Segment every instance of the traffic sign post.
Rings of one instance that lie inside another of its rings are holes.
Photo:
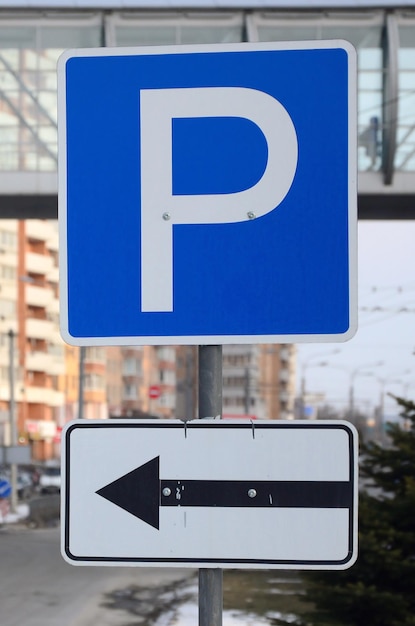
[[[265,420],[251,423],[221,420],[167,421],[72,422],[66,427],[63,463],[63,522],[62,551],[65,558],[73,564],[105,565],[176,566],[211,568],[342,569],[352,565],[356,556],[357,477],[357,442],[355,428],[344,422],[286,422]]]
[[[198,355],[199,376],[198,397],[198,411],[199,419],[207,419],[211,417],[217,417],[222,415],[223,393],[222,362],[222,346],[218,345],[199,346]],[[199,568],[199,626],[222,626],[223,600],[223,570],[219,568]]]
[[[356,54],[351,45],[343,41],[73,50],[62,55],[58,67],[59,181],[61,332],[67,342],[74,345],[130,345],[199,344],[199,418],[222,415],[221,344],[344,341],[354,336],[357,318],[356,277]],[[73,564],[199,565],[199,626],[221,626],[222,567],[254,567],[340,569],[350,566],[356,557],[356,437],[352,426],[341,423],[222,423],[203,420],[199,422],[77,423],[66,428],[63,462],[64,469],[62,553]],[[137,465],[137,450],[154,453]],[[242,514],[248,522],[233,532]],[[201,547],[199,536],[210,537]]]
[[[60,262],[61,330],[66,342],[77,345],[200,344],[345,341],[356,331],[356,238],[357,216],[356,164],[356,56],[353,47],[343,40],[198,46],[81,49],[65,52],[58,65]]]

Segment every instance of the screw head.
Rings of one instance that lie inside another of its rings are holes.
[[[248,493],[247,491],[249,497],[252,498],[256,497],[257,493],[258,492],[254,489],[252,488],[248,490]]]
[[[163,220],[167,221],[171,219],[171,217],[170,213],[166,212],[162,215]]]
[[[171,489],[168,487],[164,487],[166,488],[163,488],[162,492],[163,496],[166,496],[167,497],[171,495]]]
[[[247,218],[251,220],[256,218],[256,214],[252,211],[248,211],[250,212],[247,212]]]

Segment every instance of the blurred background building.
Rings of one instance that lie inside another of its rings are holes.
[[[83,373],[82,417],[98,419],[113,417],[188,417],[197,415],[197,349],[190,346],[75,348],[64,345],[58,331],[57,130],[56,61],[67,48],[329,39],[348,39],[358,52],[359,218],[413,218],[415,183],[415,8],[411,3],[342,0],[307,2],[274,0],[260,1],[194,0],[183,9],[179,1],[159,2],[154,10],[149,2],[116,0],[91,3],[86,0],[50,0],[45,4],[22,0],[0,0],[0,233],[0,442],[7,441],[10,392],[10,332],[14,338],[15,388],[19,441],[31,443],[34,458],[42,460],[58,455],[61,428],[68,420],[79,417],[79,372]],[[273,419],[294,418],[296,350],[292,345],[229,345],[223,350],[224,416]]]

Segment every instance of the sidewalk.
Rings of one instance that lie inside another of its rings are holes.
[[[103,626],[124,626],[128,624],[147,626],[156,622],[162,624],[174,623],[170,619],[177,609],[183,603],[182,594],[192,589],[197,597],[197,579],[195,570],[178,568],[133,568],[125,568],[116,571],[105,580],[100,583],[91,595],[89,600],[78,614],[74,616],[66,626],[89,626],[96,624]]]
[[[1,507],[0,510],[0,524],[11,524],[20,522],[27,518],[29,514],[29,505],[26,503],[20,503],[17,505],[17,509],[14,513],[9,510],[6,514],[2,514]]]

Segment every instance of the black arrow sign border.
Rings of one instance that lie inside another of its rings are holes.
[[[300,569],[324,569],[324,566],[343,568],[352,560],[355,549],[355,536],[354,529],[355,509],[357,501],[357,493],[349,509],[349,519],[348,554],[344,559],[336,560],[256,559],[203,558],[119,557],[99,557],[80,555],[74,555],[70,550],[70,472],[71,436],[78,428],[85,429],[150,429],[184,429],[184,424],[176,421],[171,423],[161,422],[130,422],[113,420],[109,423],[74,423],[67,429],[65,437],[65,485],[64,506],[63,549],[67,557],[73,562],[130,563],[163,563],[192,564],[202,563],[208,565],[220,564],[231,567],[241,565],[263,567],[277,565],[281,567],[296,567]],[[196,420],[186,423],[186,429],[215,429],[220,428],[224,429],[261,430],[317,430],[342,430],[347,434],[349,446],[350,485],[354,485],[355,481],[354,463],[355,459],[354,448],[354,433],[347,423],[326,423],[322,422],[310,424],[301,423],[279,424],[275,422],[265,423],[235,423],[224,421],[212,422],[208,423]]]

